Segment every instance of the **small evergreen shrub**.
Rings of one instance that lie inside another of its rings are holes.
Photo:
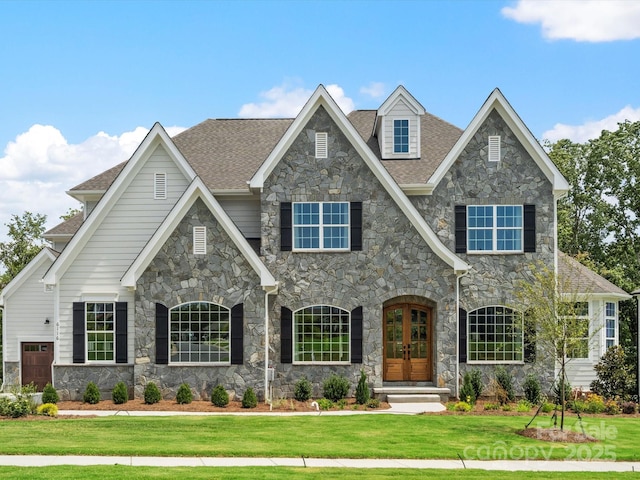
[[[380,407],[380,400],[376,398],[370,398],[367,402],[366,406],[369,408],[375,409]]]
[[[507,400],[511,402],[515,400],[515,393],[513,385],[513,377],[503,366],[499,365],[495,369],[495,374],[496,380],[500,386],[505,392],[507,397]]]
[[[550,413],[554,410],[555,406],[553,403],[549,402],[544,402],[542,406],[541,411],[544,413]]]
[[[507,403],[507,404],[502,405],[502,411],[508,412],[513,410],[513,406]]]
[[[55,388],[49,383],[47,383],[43,390],[42,399],[43,404],[57,404],[59,400],[59,396]]]
[[[534,405],[540,404],[541,396],[541,387],[540,382],[537,376],[531,373],[526,376],[523,386],[524,394],[527,401]]]
[[[93,405],[98,403],[101,399],[101,395],[99,390],[97,386],[94,382],[90,381],[87,385],[83,397],[83,402],[88,403]]]
[[[636,377],[632,370],[631,366],[627,364],[624,350],[620,345],[610,347],[594,367],[597,377],[590,385],[591,391],[600,395],[605,398],[619,398],[623,400],[628,400],[631,394],[635,392],[636,381]]]
[[[344,410],[344,408],[348,405],[348,401],[344,398],[339,400],[338,399],[337,406],[339,410]]]
[[[475,404],[476,400],[475,391],[471,380],[471,376],[470,372],[465,372],[463,379],[463,384],[461,388],[459,396],[460,396],[460,400],[464,401],[470,404]]]
[[[499,403],[494,403],[488,402],[484,404],[484,410],[487,411],[495,411],[499,409],[500,407]]]
[[[561,384],[562,382],[559,380],[556,382],[554,382],[553,387],[554,400],[556,405],[562,405],[561,398],[562,389]],[[565,402],[571,401],[571,397],[572,390],[571,386],[569,382],[565,380],[564,383],[564,396]]]
[[[470,371],[470,382],[473,388],[476,402],[480,398],[483,391],[484,387],[482,380],[482,374],[480,370],[475,368]]]
[[[191,389],[188,384],[184,383],[179,386],[176,396],[176,402],[179,404],[190,404],[193,400],[193,395]]]
[[[217,385],[213,390],[211,396],[211,401],[214,406],[221,407],[226,407],[229,402],[229,396],[228,394],[222,385]]]
[[[145,404],[155,404],[161,401],[161,395],[160,391],[158,387],[155,383],[150,382],[146,384],[144,391],[144,400]]]
[[[311,398],[312,390],[312,385],[310,381],[303,375],[296,383],[294,387],[294,397],[297,401],[301,401],[303,402],[308,400]]]
[[[46,416],[55,417],[58,415],[58,408],[56,404],[52,403],[42,403],[44,404],[38,406],[37,409],[37,414]]]
[[[327,398],[322,398],[317,401],[320,410],[330,410],[333,406],[333,401]]]
[[[245,391],[243,395],[242,402],[242,408],[255,408],[258,402],[257,397],[252,387],[248,387]]]
[[[367,376],[362,368],[361,370],[360,377],[356,388],[355,395],[356,403],[362,405],[366,405],[370,398],[370,394],[369,389],[367,382]]]
[[[127,387],[125,383],[121,381],[117,383],[114,387],[112,391],[112,399],[115,404],[125,404],[128,400],[128,391]]]
[[[526,399],[522,399],[517,403],[516,410],[518,412],[528,412],[532,409],[532,404],[527,400]]]
[[[340,375],[332,374],[329,378],[324,381],[323,386],[323,396],[331,401],[336,402],[341,399],[346,397],[348,393],[350,385],[348,381],[345,377]]]
[[[454,411],[461,412],[467,412],[471,411],[472,407],[470,404],[464,401],[460,401],[454,404]]]

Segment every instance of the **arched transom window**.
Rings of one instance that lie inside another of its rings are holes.
[[[230,310],[220,305],[206,302],[193,302],[179,305],[170,309],[170,363],[230,363]]]
[[[488,306],[469,312],[468,317],[468,362],[483,362],[500,363],[523,362],[523,318],[520,313],[503,306]]]

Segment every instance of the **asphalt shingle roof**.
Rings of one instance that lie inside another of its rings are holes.
[[[591,270],[570,256],[562,252],[558,252],[558,275],[562,282],[564,289],[571,290],[563,293],[609,294],[624,295],[629,295],[625,291],[615,285],[600,275]]]

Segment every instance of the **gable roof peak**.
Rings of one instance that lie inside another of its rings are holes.
[[[377,114],[380,116],[386,115],[396,104],[400,100],[404,100],[405,102],[412,110],[417,115],[423,115],[427,112],[420,103],[403,85],[399,85],[382,104],[377,110]]]

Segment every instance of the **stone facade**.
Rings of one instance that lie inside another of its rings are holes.
[[[3,382],[5,386],[15,386],[21,384],[20,371],[20,366],[19,362],[12,362],[6,361],[5,363],[4,361],[5,369]]]
[[[259,277],[203,202],[198,198],[138,281],[136,288],[135,311],[135,352],[134,383],[136,397],[142,397],[145,385],[151,381],[159,386],[164,398],[174,398],[180,383],[188,383],[195,392],[194,398],[208,397],[215,386],[219,383],[233,394],[242,395],[247,387],[252,387],[260,397],[264,395],[264,293],[261,288]],[[244,310],[244,365],[182,365],[178,364],[160,365],[156,363],[155,338],[155,304],[160,303],[170,308],[189,302],[210,302],[230,308],[242,302]],[[202,256],[193,255],[192,236],[193,226],[205,226],[207,234],[207,254]]]
[[[324,379],[334,372],[343,374],[355,384],[360,369],[364,368],[373,386],[381,386],[383,381],[383,305],[405,296],[415,296],[434,306],[433,382],[453,389],[455,382],[455,344],[456,340],[455,277],[453,269],[431,251],[426,243],[324,109],[320,108],[305,127],[266,180],[262,194],[262,252],[267,266],[281,285],[270,311],[273,344],[279,352],[281,331],[279,318],[281,305],[294,310],[313,305],[333,305],[350,311],[358,306],[363,306],[363,363],[346,365],[317,364],[309,365],[283,364],[276,357],[276,394],[290,395],[296,381],[304,375],[319,389]],[[331,253],[284,252],[280,250],[280,203],[298,201],[361,201],[363,205],[363,251]],[[328,133],[329,154],[327,159],[315,159],[315,131]]]
[[[130,387],[133,383],[133,365],[100,365],[79,364],[75,365],[53,365],[54,386],[57,390],[61,400],[82,400],[87,384],[91,381],[95,383],[100,391],[102,399],[110,399],[114,386],[121,381]]]

